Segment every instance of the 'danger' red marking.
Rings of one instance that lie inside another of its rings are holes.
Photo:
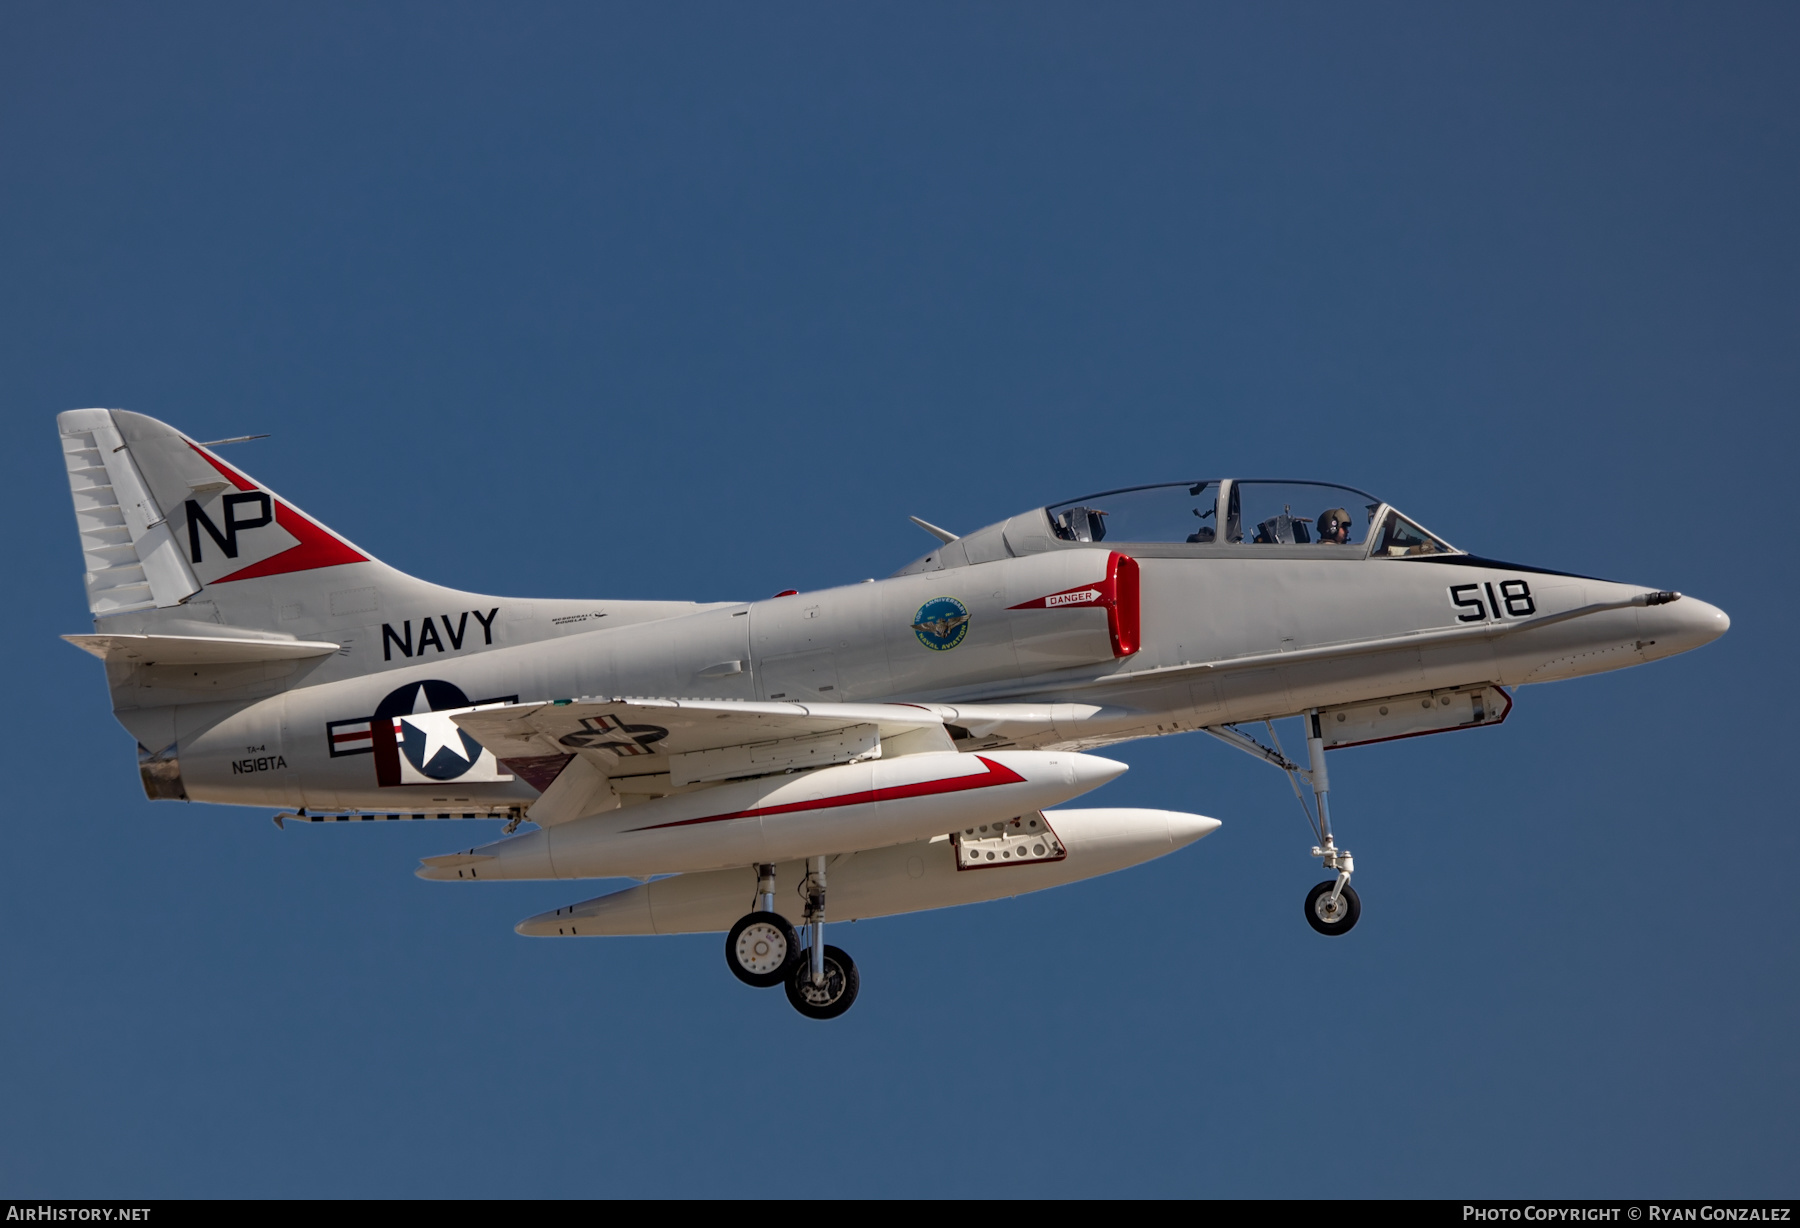
[[[652,825],[629,831],[641,831],[839,807],[941,794],[1025,782],[1025,778],[1008,768],[978,754],[976,759],[987,767],[987,772],[885,788],[877,788],[833,797],[752,809],[717,815]]]
[[[272,495],[276,524],[298,540],[296,545],[271,557],[209,582],[215,584],[351,563],[369,561],[366,557],[321,526]],[[243,492],[259,489],[248,478],[197,446],[190,444],[194,451]]]
[[[1138,562],[1129,555],[1113,552],[1109,555],[1106,578],[1009,607],[1013,610],[1088,608],[1101,607],[1105,609],[1114,657],[1134,655],[1140,648],[1140,583]]]

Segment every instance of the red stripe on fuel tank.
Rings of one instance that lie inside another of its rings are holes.
[[[878,788],[831,797],[652,825],[628,831],[642,831],[840,807],[874,802],[898,800],[1025,782],[1025,778],[1008,768],[982,756],[975,756],[988,770],[983,773],[947,778],[888,788]]]

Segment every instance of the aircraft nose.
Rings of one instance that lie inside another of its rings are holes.
[[[1660,606],[1648,607],[1639,611],[1640,634],[1657,642],[1657,647],[1671,654],[1698,648],[1722,636],[1730,628],[1730,620],[1724,610],[1695,598],[1684,596],[1679,599]]]

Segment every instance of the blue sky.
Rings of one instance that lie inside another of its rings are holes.
[[[552,5],[71,6],[12,1],[0,14],[0,406],[17,445],[0,451],[11,579],[10,864],[0,956],[0,1185],[14,1195],[721,1195],[788,1187],[812,1194],[1650,1196],[1792,1193],[1797,1083],[1791,708],[1800,83],[1790,65],[1800,20],[1788,5]],[[1306,476],[1371,489],[1478,552],[1696,593],[1732,614],[1732,633],[1703,651],[1643,669],[1523,691],[1505,727],[1334,755],[1334,815],[1358,862],[1364,919],[1341,943],[1312,935],[1298,905],[1318,873],[1283,780],[1227,748],[1189,736],[1121,748],[1132,770],[1095,801],[1204,811],[1226,825],[1198,846],[1129,873],[1014,901],[842,928],[865,981],[855,1010],[822,1027],[728,977],[714,936],[558,944],[516,938],[516,919],[593,893],[577,883],[450,888],[413,879],[414,859],[469,843],[470,827],[274,830],[263,811],[146,803],[95,663],[54,638],[88,626],[52,415],[89,404],[145,411],[202,438],[273,431],[230,457],[383,560],[432,580],[496,594],[729,599],[882,576],[931,547],[909,513],[963,532],[1029,507],[1123,484],[1238,474]]]

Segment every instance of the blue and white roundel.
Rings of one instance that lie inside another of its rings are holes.
[[[480,762],[482,746],[467,733],[455,727],[448,718],[403,717],[399,730],[399,748],[413,767],[422,775],[436,781],[449,781],[465,775]]]
[[[454,725],[447,717],[434,716],[439,710],[464,708],[471,701],[455,683],[433,679],[406,685],[388,695],[377,708],[377,719],[391,718],[398,749],[416,773],[432,781],[450,781],[468,774],[481,760],[482,746],[474,739]]]
[[[953,597],[944,596],[934,598],[922,605],[915,616],[912,627],[920,643],[934,651],[948,651],[958,646],[966,637],[970,616],[967,607],[959,600]]]

